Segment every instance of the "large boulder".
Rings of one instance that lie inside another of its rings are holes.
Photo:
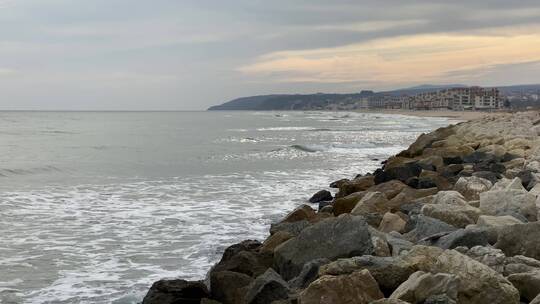
[[[209,297],[209,293],[207,288],[203,282],[201,281],[192,282],[184,280],[161,280],[154,283],[144,298],[142,304],[174,304],[178,303],[193,304],[199,304],[203,298]]]
[[[525,221],[536,221],[538,211],[535,203],[536,199],[536,196],[525,191],[519,190],[493,190],[491,191],[480,193],[480,209],[483,214],[490,215],[498,215],[496,216],[510,215]]]
[[[521,297],[529,301],[533,301],[536,296],[540,294],[540,272],[535,271],[533,272],[519,273],[508,275],[507,279],[520,291]]]
[[[456,227],[463,228],[471,224],[475,224],[481,212],[479,209],[468,205],[438,204],[428,204],[423,206],[421,211],[424,215],[441,220],[442,221]]]
[[[338,216],[345,213],[350,213],[358,203],[367,193],[367,192],[363,191],[365,192],[357,192],[341,198],[336,198],[336,199],[333,204],[333,212],[335,216]]]
[[[336,194],[336,198],[341,198],[356,192],[364,191],[368,189],[374,185],[374,176],[364,176],[348,181],[346,181],[340,184],[338,193]]]
[[[458,191],[460,193],[464,196],[466,200],[479,200],[480,196],[480,193],[488,191],[494,185],[490,181],[479,177],[472,176],[470,177],[460,177],[454,186],[454,190]]]
[[[289,284],[292,289],[304,289],[315,280],[318,278],[318,274],[321,266],[328,264],[330,260],[322,258],[324,259],[317,259],[309,262],[305,264],[302,270],[298,276],[293,279],[289,281]]]
[[[540,222],[531,222],[533,223],[517,224],[509,226],[499,232],[497,242],[495,247],[500,249],[508,256],[522,255],[536,259],[540,259],[540,242],[538,241],[540,238]]]
[[[420,271],[435,273],[447,273],[457,276],[459,280],[458,293],[458,303],[463,304],[519,304],[519,293],[508,280],[491,268],[464,255],[455,250],[443,250],[435,247],[415,246],[408,254],[401,257],[408,263],[413,265]]]
[[[440,220],[423,215],[419,215],[411,218],[410,222],[414,222],[414,229],[404,235],[405,238],[414,242],[431,236],[436,234],[445,233],[451,232],[457,230],[458,228]]]
[[[267,251],[263,252],[259,251],[261,244],[254,248],[239,248],[244,250],[234,250],[234,251],[227,249],[219,263],[218,263],[212,268],[211,272],[229,271],[246,274],[251,277],[256,277],[265,272],[272,264],[273,260],[272,253]]]
[[[266,272],[258,277],[248,286],[248,290],[245,297],[245,304],[264,304],[271,303],[278,300],[287,299],[289,292],[289,286],[273,269],[269,268]]]
[[[383,193],[390,201],[392,199],[400,193],[406,188],[408,188],[408,186],[404,183],[398,180],[392,180],[387,182],[379,184],[378,184],[370,188],[369,191],[374,192],[379,192]]]
[[[312,283],[303,291],[299,294],[299,303],[304,304],[319,304],[323,303],[342,304],[356,303],[359,304],[368,304],[375,300],[382,299],[384,296],[380,290],[377,283],[368,270],[356,271],[348,275],[334,276],[330,276],[326,275],[321,277]]]
[[[288,280],[298,275],[305,263],[309,262],[316,259],[325,258],[331,260],[365,254],[371,254],[374,249],[371,240],[371,234],[364,218],[347,214],[344,214],[336,218],[326,219],[305,229],[296,237],[289,240],[282,244],[274,250],[274,263],[275,267],[284,279]]]
[[[385,195],[380,192],[368,192],[358,203],[351,212],[351,214],[356,215],[361,215],[365,216],[371,213],[376,213],[383,214],[390,209],[388,206],[389,202]]]
[[[210,274],[210,286],[212,298],[219,301],[224,304],[230,304],[241,303],[244,301],[248,286],[254,279],[246,274],[230,271],[212,271]]]
[[[388,213],[385,213],[379,226],[379,230],[383,232],[388,233],[392,231],[403,232],[407,223],[404,219],[398,215],[394,213],[386,212]]]
[[[415,162],[413,163],[407,163],[400,166],[390,168],[386,169],[379,169],[374,172],[374,180],[375,184],[379,184],[393,180],[398,180],[404,182],[408,180],[413,177],[418,177],[422,171],[422,167]]]
[[[433,204],[437,204],[456,205],[463,206],[467,205],[467,203],[464,196],[460,193],[456,191],[439,191],[433,198],[432,202]]]
[[[423,304],[428,298],[439,295],[446,295],[450,300],[457,301],[457,296],[459,281],[456,275],[441,273],[433,274],[419,271],[414,273],[391,294],[390,298],[403,300],[413,304]]]
[[[273,252],[276,247],[295,236],[285,231],[279,231],[269,236],[263,243],[259,250],[259,251],[264,252]]]
[[[439,247],[443,249],[453,249],[462,246],[466,247],[471,248],[475,246],[484,246],[489,245],[490,236],[488,231],[486,229],[476,228],[469,228],[465,229],[460,229],[450,233],[446,234],[435,235],[420,241],[425,244]]]
[[[309,200],[309,202],[314,204],[317,203],[324,201],[329,201],[333,200],[333,198],[332,193],[326,190],[320,190],[320,191],[314,194]]]

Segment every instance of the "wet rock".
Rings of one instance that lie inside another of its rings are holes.
[[[537,241],[540,239],[540,222],[531,222],[533,223],[519,224],[508,226],[499,232],[497,243],[495,245],[496,248],[500,249],[508,256],[522,255],[536,259],[540,259],[540,242]]]
[[[191,282],[184,280],[161,280],[154,283],[144,298],[142,304],[174,304],[178,303],[195,304],[200,304],[201,299],[209,297],[209,293],[206,287],[202,281]]]
[[[490,181],[479,177],[471,176],[473,177],[460,177],[454,186],[454,190],[462,194],[465,199],[469,201],[472,200],[479,200],[480,196],[480,193],[490,190],[493,185]]]
[[[315,280],[317,279],[320,267],[329,263],[330,263],[330,260],[322,258],[324,259],[317,259],[309,262],[305,264],[301,271],[299,275],[290,281],[289,282],[291,288],[298,289],[304,289]]]
[[[332,195],[329,191],[325,190],[321,190],[313,195],[309,200],[310,203],[318,203],[322,201],[331,201],[333,200],[333,196]]]
[[[350,181],[348,180],[350,179],[340,179],[340,180],[332,182],[329,186],[331,188],[338,188],[346,182]]]
[[[510,275],[506,278],[519,290],[521,297],[531,302],[540,292],[540,272],[535,272],[519,273]]]
[[[268,252],[260,252],[261,242],[246,241],[239,244],[234,245],[226,249],[221,261],[212,268],[211,272],[229,271],[242,273],[252,277],[255,277],[265,272],[272,264],[272,253]]]
[[[313,225],[305,229],[296,237],[287,241],[275,249],[274,254],[274,263],[276,268],[283,278],[287,280],[291,279],[299,274],[304,264],[313,260],[322,258],[326,258],[330,260],[358,255],[369,254],[373,253],[373,246],[371,242],[371,235],[367,224],[362,217],[344,214],[336,218],[327,219]]]
[[[450,299],[457,302],[457,294],[459,282],[458,278],[454,275],[442,273],[433,274],[420,271],[414,273],[391,294],[390,298],[403,300],[415,304],[425,303],[428,298],[438,295],[445,295]]]
[[[289,289],[288,285],[273,269],[269,268],[265,273],[259,276],[248,286],[248,290],[245,297],[246,300],[245,303],[250,304],[265,304],[270,303],[277,300],[288,299]]]
[[[375,171],[374,176],[374,180],[375,184],[379,184],[393,180],[398,180],[404,182],[413,177],[418,177],[422,171],[422,167],[416,163],[407,163],[402,166],[390,168],[385,170],[378,169],[380,170]]]
[[[310,222],[314,221],[316,219],[317,215],[315,211],[310,206],[306,205],[301,205],[301,206],[297,208],[291,212],[287,215],[285,217],[281,222],[296,222],[306,220]]]
[[[332,207],[331,209],[333,210],[333,201],[322,201],[318,203],[318,211],[321,212],[325,207]],[[327,208],[325,212],[332,213],[332,211],[329,212]]]
[[[303,304],[318,304],[322,303],[345,304],[351,303],[368,304],[375,300],[380,299],[384,297],[378,286],[377,282],[372,277],[368,270],[363,270],[354,272],[348,275],[334,276],[323,276],[312,283],[306,289],[300,293],[299,302]]]
[[[372,176],[364,176],[359,178],[348,181],[340,185],[339,190],[336,194],[336,198],[339,198],[344,197],[353,193],[364,191],[368,189],[374,185],[374,177]]]
[[[333,204],[333,209],[334,215],[338,216],[345,213],[350,213],[358,203],[367,193],[368,192],[356,192],[345,197],[336,199]]]
[[[210,274],[210,286],[212,298],[221,302],[224,304],[228,304],[243,303],[244,301],[248,285],[253,281],[252,277],[245,274],[231,271],[212,271]]]
[[[276,247],[295,236],[285,231],[279,231],[277,232],[273,234],[265,240],[260,248],[261,253],[262,252],[273,252]]]

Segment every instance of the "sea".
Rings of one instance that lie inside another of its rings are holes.
[[[0,303],[140,303],[152,282],[163,278],[204,279],[211,265],[219,260],[225,247],[246,239],[263,240],[269,233],[269,225],[308,200],[311,194],[327,187],[333,181],[371,172],[380,166],[381,161],[407,147],[421,134],[455,122],[448,119],[351,112],[237,112],[0,112]]]

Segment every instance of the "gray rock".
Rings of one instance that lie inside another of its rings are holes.
[[[536,259],[540,259],[540,242],[538,241],[540,238],[540,222],[532,222],[534,223],[519,224],[508,226],[499,232],[498,239],[495,247],[500,249],[508,256],[522,255]]]
[[[330,263],[330,260],[322,258],[324,259],[319,259],[311,261],[305,264],[302,270],[298,276],[291,280],[289,282],[290,287],[294,289],[303,289],[305,288],[318,277],[319,270],[321,266]]]
[[[435,218],[447,223],[456,227],[463,228],[471,224],[475,224],[478,218],[481,213],[480,209],[468,205],[440,204],[426,204],[422,209],[422,214],[430,217]]]
[[[408,233],[404,235],[405,238],[414,242],[439,233],[447,232],[451,232],[459,229],[455,227],[437,219],[433,218],[423,215],[418,215],[417,217],[411,218],[416,224],[413,230]]]
[[[506,278],[519,290],[521,297],[529,301],[533,301],[536,296],[540,293],[540,272],[528,272],[526,273],[519,273],[510,275]]]
[[[539,295],[533,299],[529,304],[540,304],[540,295]]]
[[[258,277],[249,285],[247,293],[245,297],[245,303],[250,304],[265,304],[270,303],[277,300],[288,299],[289,289],[288,285],[273,269],[269,268],[266,272]]]
[[[468,200],[479,200],[480,193],[488,191],[493,185],[491,181],[478,177],[472,176],[470,177],[460,177],[454,186],[454,190],[458,191],[460,193]]]
[[[218,272],[211,272],[210,277],[210,286],[212,298],[221,302],[224,304],[228,304],[243,303],[245,294],[247,291],[247,287],[253,280],[253,278],[245,274],[229,271],[220,271]]]
[[[403,235],[402,235],[397,232],[391,232],[386,236],[386,240],[390,249],[392,257],[393,256],[397,256],[401,254],[401,252],[410,250],[414,245],[413,243],[405,239]]]
[[[161,280],[154,283],[144,298],[142,304],[174,304],[178,303],[195,304],[199,304],[202,298],[207,298],[209,295],[207,288],[202,281],[191,282],[184,280]]]
[[[326,190],[321,190],[313,195],[309,200],[310,203],[318,203],[324,201],[332,201],[333,199],[332,193]]]
[[[432,246],[436,246],[443,249],[453,249],[461,246],[469,248],[476,246],[482,246],[489,245],[489,235],[487,229],[471,228],[466,229],[460,229],[456,231],[439,235],[432,236],[420,241],[419,244],[423,244]]]
[[[458,288],[459,282],[457,276],[449,274],[441,273],[433,274],[419,271],[414,273],[391,294],[390,298],[403,300],[415,304],[425,303],[428,298],[439,295],[445,295],[449,300],[457,301]]]
[[[307,221],[308,220],[301,220],[303,221],[289,222],[283,222],[272,224],[271,223],[270,233],[273,234],[277,233],[279,231],[283,231],[295,236],[299,235],[301,231],[302,231],[306,228],[312,224]]]
[[[514,216],[518,219],[526,221],[536,221],[538,211],[535,202],[536,198],[534,195],[522,190],[517,190],[511,189],[509,190],[498,190],[485,192],[480,194],[480,210],[487,215],[495,215],[499,216],[508,215]]]
[[[338,217],[326,219],[311,226],[305,229],[295,238],[289,240],[277,247],[274,252],[274,265],[284,279],[289,280],[300,274],[304,264],[316,259],[325,258],[332,260],[359,255],[371,254],[374,249],[371,240],[371,235],[366,222],[362,217],[354,216],[348,214],[344,214]]]

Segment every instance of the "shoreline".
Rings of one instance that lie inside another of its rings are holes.
[[[249,240],[233,245],[226,249],[221,260],[208,272],[207,281],[162,280],[153,284],[142,304],[172,304],[179,300],[208,304],[291,304],[350,303],[351,299],[361,304],[453,303],[474,304],[519,304],[522,298],[528,303],[540,303],[540,288],[530,292],[540,271],[540,178],[540,112],[526,112],[511,114],[474,112],[385,110],[365,112],[433,117],[444,117],[468,121],[447,126],[419,136],[409,148],[388,159],[381,168],[372,173],[334,182],[329,187],[339,189],[335,195],[325,190],[319,191],[305,204],[292,211],[270,227],[270,236],[262,242]],[[442,283],[431,287],[435,281]]]
[[[502,112],[496,112],[492,113],[488,112],[472,111],[463,111],[441,110],[422,110],[418,111],[397,109],[367,109],[363,110],[353,110],[353,112],[364,113],[375,113],[390,114],[411,116],[418,117],[438,117],[454,119],[464,121],[479,119],[486,116],[491,115],[496,115],[504,113]]]

